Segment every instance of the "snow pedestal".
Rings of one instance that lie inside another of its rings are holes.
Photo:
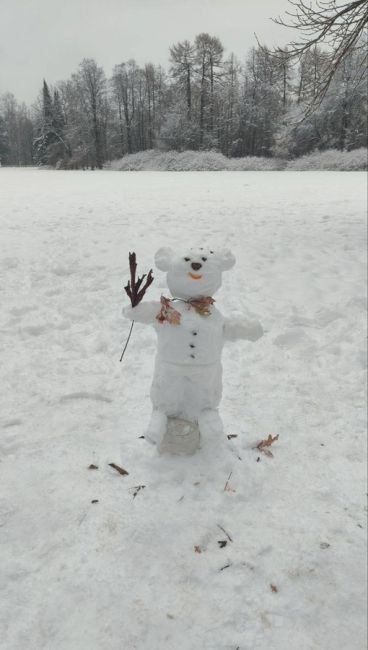
[[[189,421],[177,418],[169,417],[167,424],[167,431],[159,448],[159,452],[162,454],[167,453],[175,455],[193,455],[199,447],[199,441],[200,437],[198,425]]]

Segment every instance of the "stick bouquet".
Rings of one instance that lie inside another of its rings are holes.
[[[135,252],[129,253],[130,279],[124,289],[130,299],[132,307],[136,307],[142,300],[148,287],[151,285],[154,279],[152,269],[150,269],[148,273],[141,276],[136,279],[136,275],[137,265]],[[122,360],[129,342],[134,324],[134,320],[133,319],[125,345],[120,358],[120,363]]]

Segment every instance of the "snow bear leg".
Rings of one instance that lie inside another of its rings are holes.
[[[167,427],[167,417],[165,413],[157,409],[153,409],[149,423],[147,429],[145,433],[146,440],[152,444],[160,445],[165,435]]]
[[[199,430],[201,435],[206,437],[209,436],[221,436],[224,432],[223,424],[220,416],[217,410],[213,409],[205,409],[199,414],[198,421]]]

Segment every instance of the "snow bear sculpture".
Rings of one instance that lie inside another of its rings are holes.
[[[235,258],[229,250],[217,251],[203,248],[189,249],[181,254],[169,248],[160,248],[155,255],[155,263],[158,269],[167,272],[167,284],[171,293],[171,298],[161,297],[161,302],[143,302],[134,307],[123,308],[123,315],[132,320],[154,326],[158,337],[158,346],[151,392],[153,410],[145,437],[150,441],[159,445],[162,441],[167,429],[168,417],[179,418],[197,424],[201,435],[211,437],[223,434],[223,425],[218,410],[222,392],[222,376],[221,355],[224,341],[240,339],[255,341],[264,334],[259,322],[246,317],[224,318],[214,304],[213,294],[221,287],[222,272],[230,269],[235,263]]]

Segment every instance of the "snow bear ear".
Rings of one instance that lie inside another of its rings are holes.
[[[172,260],[174,255],[174,251],[168,247],[162,247],[156,252],[155,257],[155,264],[158,269],[162,271],[168,271],[171,265]]]
[[[221,267],[222,271],[225,271],[231,269],[235,264],[235,257],[231,252],[229,249],[223,249],[218,252],[218,253],[221,263]]]

